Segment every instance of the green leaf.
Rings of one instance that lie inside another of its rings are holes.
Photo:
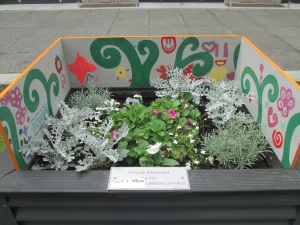
[[[164,137],[166,133],[163,131],[159,132],[158,134],[163,137],[163,135]]]
[[[176,105],[176,107],[180,105],[181,104],[180,100],[177,99],[172,102],[175,107]]]
[[[138,147],[139,148],[144,148],[145,149],[150,145],[149,142],[145,141],[147,140],[141,139],[143,140],[140,140]]]
[[[153,138],[153,139],[157,144],[158,142],[161,143],[163,142],[163,138],[161,136],[157,135],[156,134]]]
[[[189,110],[185,110],[182,112],[182,116],[184,116],[184,117],[188,115],[190,112]]]
[[[143,167],[153,167],[154,163],[152,159],[151,158],[147,156],[144,156],[140,158],[139,161],[140,165]]]
[[[128,156],[126,157],[126,161],[130,166],[135,160],[135,158]]]
[[[179,125],[183,127],[186,123],[186,118],[184,117],[182,118],[180,118],[179,121]]]
[[[129,143],[125,140],[122,141],[121,140],[118,144],[118,147],[121,149],[126,149],[126,148],[128,144]]]
[[[170,159],[164,158],[166,159],[162,160],[161,165],[166,166],[176,166],[180,164],[175,160],[173,159]]]
[[[159,165],[161,161],[162,155],[162,151],[160,150],[155,154],[153,155],[154,163],[155,165]]]
[[[164,142],[167,147],[171,147],[172,146],[172,142],[171,141],[167,141],[165,142]]]

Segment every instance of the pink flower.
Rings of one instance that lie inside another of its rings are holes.
[[[153,110],[153,113],[157,115],[162,111],[160,110]]]
[[[167,110],[167,113],[171,115],[171,119],[175,119],[177,116],[176,112],[173,110]]]
[[[280,93],[280,97],[278,98],[277,103],[278,110],[282,112],[281,113],[284,118],[288,117],[289,113],[289,111],[293,109],[295,105],[295,100],[292,96],[292,90],[290,89],[286,89],[283,87],[281,87]]]
[[[187,119],[186,122],[186,123],[191,129],[193,127],[190,121]]]
[[[114,138],[118,135],[118,131],[116,130],[112,130],[110,133],[112,137],[112,139],[116,139]]]

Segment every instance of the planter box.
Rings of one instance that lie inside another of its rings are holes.
[[[29,225],[70,224],[142,224],[167,223],[182,224],[299,224],[300,188],[299,158],[300,152],[299,136],[300,112],[299,86],[285,73],[246,38],[234,35],[228,36],[206,36],[102,38],[70,38],[58,39],[11,84],[0,96],[0,128],[16,170],[0,179],[0,221],[6,225],[15,224]],[[55,115],[58,111],[55,103],[66,98],[71,88],[81,88],[90,80],[97,77],[99,86],[108,87],[151,87],[151,79],[159,76],[165,77],[164,68],[170,64],[191,71],[195,77],[209,76],[219,80],[224,78],[240,80],[242,90],[245,94],[252,93],[258,95],[258,102],[247,98],[245,105],[252,115],[262,127],[263,131],[275,154],[268,158],[275,163],[278,159],[280,165],[287,169],[243,170],[205,170],[189,171],[191,191],[183,191],[153,192],[149,191],[107,192],[109,171],[94,171],[79,173],[72,171],[25,171],[32,156],[24,157],[18,151],[23,144],[43,136],[44,114]]]

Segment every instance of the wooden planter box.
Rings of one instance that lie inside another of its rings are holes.
[[[246,38],[234,35],[228,36],[201,36],[102,38],[66,38],[57,40],[0,95],[0,128],[16,170],[0,179],[0,225],[61,225],[136,224],[173,224],[177,225],[206,224],[250,224],[295,225],[300,223],[300,183],[299,162],[300,149],[299,140],[300,109],[299,86]],[[192,72],[195,77],[208,76],[218,79],[239,79],[243,93],[255,93],[258,97],[258,101],[247,100],[244,104],[263,129],[265,135],[274,151],[268,158],[277,169],[228,170],[205,170],[189,171],[191,191],[107,191],[109,171],[94,171],[79,173],[72,171],[31,171],[25,169],[32,158],[22,156],[18,151],[24,143],[43,136],[44,114],[56,115],[57,109],[56,102],[66,98],[71,88],[81,88],[88,81],[97,77],[99,86],[110,87],[150,87],[152,78],[165,76],[164,69],[170,64],[182,68],[187,72]],[[284,107],[288,100],[292,100],[291,106]]]

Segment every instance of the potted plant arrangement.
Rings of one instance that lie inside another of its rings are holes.
[[[102,223],[115,224],[158,224],[162,223],[183,224],[299,224],[300,172],[296,169],[282,169],[296,166],[298,153],[294,146],[298,114],[296,110],[295,90],[287,85],[278,75],[280,71],[244,37],[210,37],[201,37],[117,38],[84,39],[80,45],[82,49],[90,49],[77,52],[77,39],[64,39],[56,41],[34,67],[29,69],[14,83],[10,85],[6,94],[0,96],[0,128],[9,151],[16,159],[14,165],[22,171],[15,171],[0,179],[1,222],[8,225],[27,224],[35,225],[82,224],[93,225]],[[190,186],[190,190],[156,191],[108,191],[109,168],[114,167],[175,167],[187,167]],[[116,67],[109,79],[121,85],[110,85],[106,79],[99,80],[99,73],[103,77]],[[162,55],[174,59],[174,67],[166,66],[165,59],[158,60]],[[260,164],[265,161],[272,162],[270,170]],[[55,64],[48,66],[49,58],[55,58]],[[220,58],[221,45],[226,60]],[[276,70],[274,76],[263,72]],[[255,75],[256,67],[261,71],[259,75]],[[129,84],[130,88],[124,88],[122,84]],[[156,89],[150,88],[150,81]],[[86,89],[77,89],[85,85]],[[155,76],[150,75],[154,70]],[[226,61],[228,68],[224,68]]]

